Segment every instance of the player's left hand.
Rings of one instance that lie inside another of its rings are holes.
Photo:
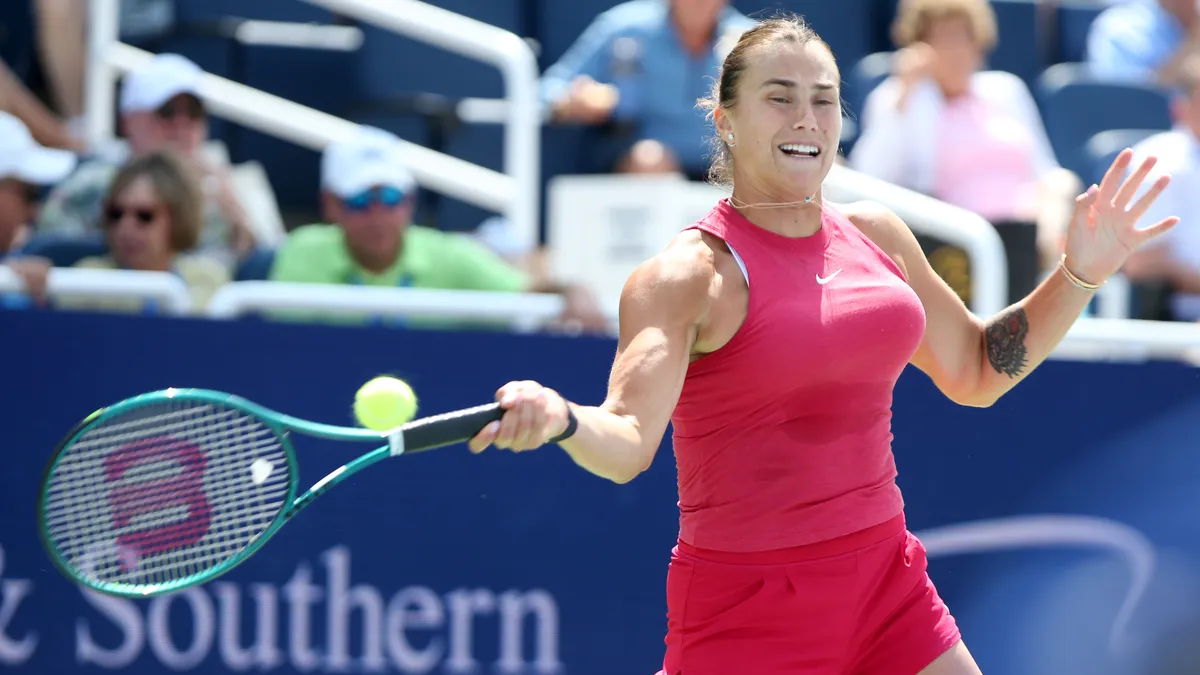
[[[518,452],[535,449],[564,432],[568,424],[568,413],[566,400],[555,391],[532,381],[517,381],[506,384],[497,391],[496,399],[506,412],[500,421],[491,423],[477,435],[469,441],[468,446],[473,453],[480,453],[490,445]]]
[[[1138,229],[1137,224],[1168,184],[1171,177],[1163,175],[1139,198],[1133,201],[1157,160],[1149,156],[1128,178],[1124,177],[1133,157],[1133,150],[1125,149],[1113,162],[1099,186],[1094,185],[1085,193],[1076,198],[1075,208],[1067,232],[1065,249],[1067,269],[1087,283],[1100,284],[1120,269],[1135,248],[1164,233],[1180,222],[1177,216],[1168,217],[1148,227]]]

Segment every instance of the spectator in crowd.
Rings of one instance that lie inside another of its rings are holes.
[[[76,166],[76,156],[69,151],[44,147],[37,143],[24,123],[18,117],[0,111],[0,261],[24,280],[27,295],[40,303],[45,301],[46,282],[51,262],[39,257],[22,257],[19,252],[30,234],[30,225],[36,216],[38,191],[66,178]]]
[[[573,287],[558,288],[533,281],[471,237],[412,225],[416,185],[405,164],[397,137],[387,132],[365,126],[351,139],[329,145],[323,156],[321,172],[323,214],[330,224],[305,225],[292,231],[277,252],[270,276],[274,281],[507,292],[561,292],[567,304],[567,319],[595,329],[605,328],[605,322],[587,290]]]
[[[1087,57],[1090,70],[1100,78],[1117,81],[1158,82],[1167,86],[1178,84],[1182,65],[1190,55],[1200,53],[1200,11],[1195,0],[1133,0],[1108,8],[1093,23],[1088,34]]]
[[[1008,72],[981,70],[987,54],[998,40],[995,12],[986,0],[903,0],[893,27],[894,40],[901,48],[893,60],[893,74],[868,96],[862,118],[862,132],[849,159],[853,168],[977,213],[995,224],[1006,244],[1010,270],[1010,297],[1015,302],[1033,289],[1043,268],[1056,261],[1079,182],[1073,174],[1058,165],[1032,95],[1020,78]],[[929,252],[935,267],[966,301],[969,290],[963,277],[955,284],[949,268],[939,268],[937,252]]]
[[[160,150],[172,150],[189,163],[200,177],[204,196],[204,218],[198,242],[199,249],[227,263],[250,252],[255,244],[252,228],[236,194],[227,166],[214,164],[202,151],[209,133],[207,112],[199,95],[202,71],[190,60],[176,54],[163,54],[154,58],[148,65],[127,75],[120,91],[121,124],[129,146],[129,156],[135,159]],[[107,159],[97,159],[83,164],[76,173],[52,192],[38,222],[37,232],[79,235],[91,233],[102,223],[104,200],[120,164]]]
[[[199,179],[190,163],[170,150],[142,155],[130,161],[115,176],[105,199],[100,224],[105,234],[110,253],[104,256],[83,258],[75,267],[90,269],[153,271],[174,273],[186,284],[190,292],[193,312],[203,311],[214,292],[230,279],[227,269],[209,256],[186,253],[195,248],[203,225],[203,197]],[[71,302],[57,302],[58,307],[116,310],[135,309],[130,303],[105,301]]]
[[[1190,57],[1180,69],[1180,86],[1172,102],[1172,112],[1176,124],[1173,130],[1153,135],[1135,146],[1134,167],[1146,156],[1155,156],[1159,159],[1154,169],[1156,175],[1169,174],[1173,179],[1141,221],[1148,226],[1165,213],[1180,216],[1181,224],[1147,246],[1133,252],[1122,271],[1132,281],[1163,282],[1173,292],[1168,312],[1175,320],[1200,321],[1200,53]],[[1147,184],[1156,177],[1147,178]]]
[[[706,96],[725,53],[754,22],[720,0],[631,0],[602,13],[543,78],[542,96],[553,121],[605,126],[605,138],[596,154],[596,170],[641,173],[681,172],[695,179],[704,179],[708,166],[705,139],[711,136],[706,119],[695,103]]]

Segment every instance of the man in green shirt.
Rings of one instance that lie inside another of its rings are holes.
[[[605,322],[587,290],[575,287],[559,287],[534,281],[470,237],[411,224],[417,186],[405,165],[398,139],[389,132],[362,126],[359,133],[347,140],[329,145],[323,155],[321,173],[323,215],[330,224],[305,225],[292,231],[277,252],[269,278],[276,281],[392,287],[509,292],[553,292],[563,294],[567,307],[564,318],[594,329],[603,329]]]

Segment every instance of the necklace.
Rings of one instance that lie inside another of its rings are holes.
[[[760,203],[752,204],[746,203],[732,195],[730,197],[730,203],[737,208],[742,209],[760,208],[765,209],[769,209],[788,208],[812,204],[817,199],[815,194],[807,197],[801,201],[778,203]]]

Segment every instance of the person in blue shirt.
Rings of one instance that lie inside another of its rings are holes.
[[[1196,0],[1132,0],[1105,10],[1092,24],[1088,35],[1087,56],[1089,70],[1099,78],[1112,81],[1154,82],[1172,87],[1178,84],[1184,62],[1193,54],[1200,54],[1200,9]]]
[[[693,178],[703,178],[708,168],[708,148],[703,139],[711,137],[705,113],[696,104],[707,95],[725,54],[755,22],[729,6],[727,0],[630,0],[600,14],[556,64],[547,70],[542,81],[542,100],[554,122],[604,126],[605,138],[595,153],[596,170],[641,173],[681,172]]]

